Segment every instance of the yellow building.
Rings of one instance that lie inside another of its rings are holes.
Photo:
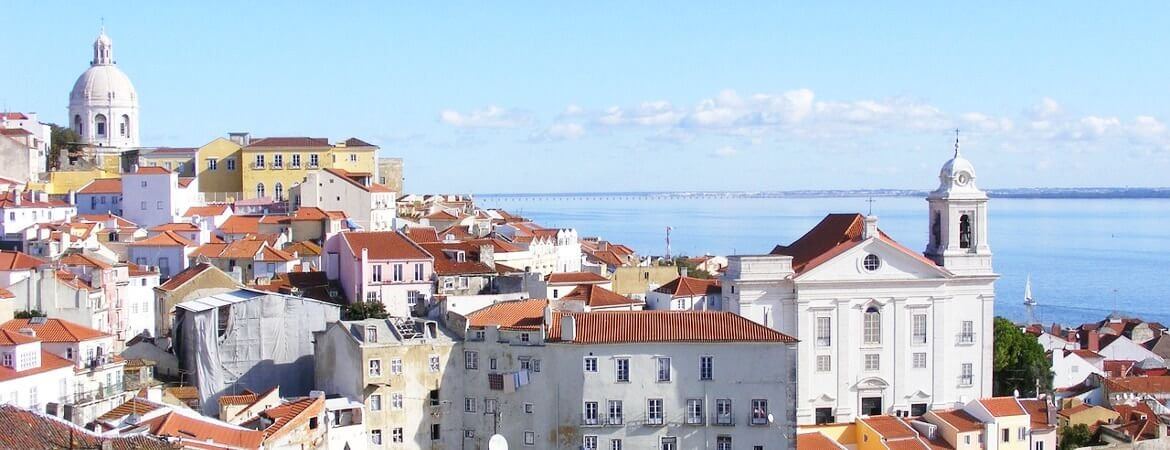
[[[355,138],[331,145],[326,138],[290,137],[274,137],[249,140],[245,137],[241,153],[241,185],[242,198],[249,199],[264,197],[279,200],[286,199],[290,187],[303,181],[308,171],[328,168],[343,169],[347,171],[376,176],[377,170],[376,158],[378,147]]]
[[[209,201],[234,201],[242,190],[243,168],[241,164],[242,158],[242,147],[237,141],[221,138],[217,138],[198,149],[195,156],[196,160],[195,164],[200,190]]]
[[[1106,423],[1111,424],[1116,422],[1120,418],[1120,414],[1110,409],[1099,406],[1086,404],[1078,399],[1071,399],[1058,413],[1058,423],[1060,427],[1073,426],[1081,424],[1091,427],[1093,427],[1100,423]]]
[[[194,177],[196,169],[195,165],[195,161],[198,149],[187,147],[162,147],[153,149],[145,149],[139,154],[138,161],[139,166],[144,167],[163,167],[171,171],[178,172],[180,177]]]

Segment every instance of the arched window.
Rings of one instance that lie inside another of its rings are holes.
[[[95,123],[95,130],[96,136],[101,137],[105,137],[107,132],[107,120],[105,116],[101,114],[97,114],[94,119]]]
[[[965,214],[960,217],[959,230],[959,238],[960,248],[971,248],[972,240],[972,236],[971,223],[969,215]]]
[[[881,344],[881,315],[879,309],[873,306],[869,306],[865,311],[863,319],[863,343],[868,344]]]
[[[936,211],[932,219],[931,230],[931,247],[936,248],[940,244],[941,226],[941,222],[940,224],[941,217],[940,213]]]
[[[278,182],[274,185],[274,196],[277,201],[283,200],[283,187],[282,183]]]
[[[120,135],[123,137],[129,137],[130,133],[130,119],[128,115],[122,115],[120,121],[119,127],[120,131]]]
[[[74,131],[80,135],[83,130],[83,123],[80,115],[74,115],[73,121],[73,125]]]
[[[256,196],[257,198],[261,198],[265,196],[265,187],[263,183],[257,183],[256,190]]]

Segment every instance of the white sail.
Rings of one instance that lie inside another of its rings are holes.
[[[1024,296],[1025,302],[1023,303],[1030,305],[1035,304],[1031,291],[1030,274],[1026,280]]]

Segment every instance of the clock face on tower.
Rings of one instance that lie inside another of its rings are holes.
[[[966,185],[970,180],[970,175],[965,172],[960,172],[956,178],[956,184],[960,186]]]

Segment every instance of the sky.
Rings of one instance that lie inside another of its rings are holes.
[[[40,1],[5,4],[6,58],[0,69],[0,109],[39,112],[43,121],[65,122],[69,89],[91,59],[93,41],[104,22],[119,67],[133,80],[140,100],[142,144],[152,146],[198,146],[237,130],[263,136],[359,137],[379,145],[383,156],[404,157],[407,191],[475,193],[896,188],[929,189],[937,185],[937,170],[950,157],[958,127],[963,155],[975,164],[980,187],[1163,187],[1170,164],[1170,14],[1161,2],[921,2],[892,5],[876,2],[442,2],[105,2],[100,9],[88,4]]]

